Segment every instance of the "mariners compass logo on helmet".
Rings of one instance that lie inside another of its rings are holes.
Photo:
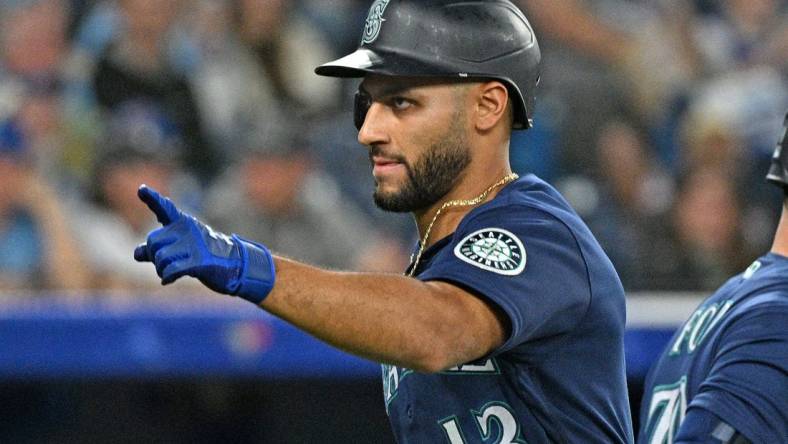
[[[526,254],[524,246],[517,236],[506,230],[498,228],[486,228],[475,232],[467,236],[455,247],[454,252],[457,257],[466,262],[477,267],[500,274],[513,276],[519,274],[524,270],[526,262]]]
[[[376,0],[370,8],[366,21],[364,31],[362,38],[362,44],[371,44],[378,38],[382,25],[385,20],[383,17],[385,10],[388,5],[390,0]]]

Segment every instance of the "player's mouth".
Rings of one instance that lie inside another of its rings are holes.
[[[378,177],[385,175],[391,174],[395,173],[401,169],[404,170],[405,164],[399,160],[388,158],[379,157],[375,156],[376,157],[372,157],[373,169],[373,176]]]

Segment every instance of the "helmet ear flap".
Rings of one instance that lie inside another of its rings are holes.
[[[354,100],[354,123],[357,129],[360,130],[364,123],[368,112],[371,106],[372,102],[371,97],[367,94],[361,91],[357,91],[355,95]]]

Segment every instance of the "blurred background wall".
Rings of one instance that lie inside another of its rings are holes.
[[[409,216],[382,213],[371,204],[372,181],[366,151],[357,143],[350,113],[356,82],[317,77],[313,67],[356,48],[369,1],[351,0],[1,0],[0,13],[0,442],[390,442],[376,366],[332,351],[240,301],[225,301],[187,280],[163,289],[149,267],[132,262],[132,249],[156,225],[134,194],[143,181],[163,191],[222,231],[233,231],[263,242],[284,255],[322,266],[359,270],[401,272],[416,238]],[[619,271],[631,301],[627,352],[633,412],[637,411],[644,370],[692,305],[769,248],[779,212],[780,192],[762,181],[788,105],[788,6],[781,0],[519,0],[539,36],[544,60],[534,129],[513,135],[511,161],[518,174],[534,173],[557,185],[590,226]]]

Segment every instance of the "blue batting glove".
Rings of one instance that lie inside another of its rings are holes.
[[[170,284],[185,275],[195,277],[210,289],[221,293],[238,296],[258,305],[269,294],[274,285],[275,275],[274,261],[269,250],[264,246],[241,238],[236,235],[229,236],[215,231],[187,213],[180,212],[173,202],[147,186],[143,185],[138,189],[138,196],[152,211],[163,226],[149,233],[147,242],[135,248],[134,259],[140,262],[153,262],[163,285]]]

